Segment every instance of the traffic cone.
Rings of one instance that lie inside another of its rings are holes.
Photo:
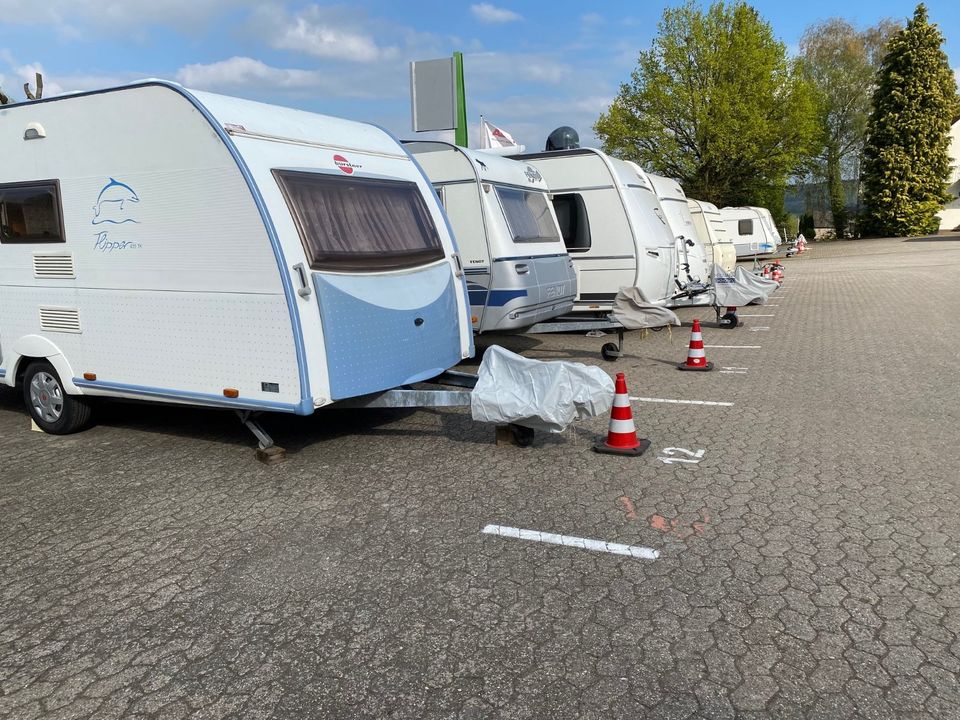
[[[695,319],[693,323],[687,358],[685,362],[678,364],[678,369],[683,370],[708,371],[713,369],[713,364],[706,359],[699,320]]]
[[[632,412],[624,373],[618,373],[616,377],[615,392],[608,432],[606,440],[595,444],[593,449],[600,453],[633,456],[639,456],[649,448],[651,441],[644,439],[638,439],[632,416]]]

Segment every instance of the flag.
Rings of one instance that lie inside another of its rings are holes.
[[[485,120],[481,120],[481,149],[519,147],[518,144],[510,134]]]

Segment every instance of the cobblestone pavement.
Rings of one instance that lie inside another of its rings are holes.
[[[634,402],[636,422],[653,447],[639,459],[595,455],[589,447],[606,429],[605,418],[583,422],[562,435],[539,436],[533,448],[494,446],[492,429],[472,423],[463,410],[326,413],[309,419],[269,418],[268,428],[289,451],[288,463],[268,468],[254,461],[249,439],[229,414],[115,403],[100,407],[100,423],[88,432],[62,439],[31,432],[16,394],[0,394],[0,718],[202,717],[279,718],[960,718],[960,515],[960,395],[957,384],[960,241],[819,243],[787,265],[786,287],[769,306],[743,309],[744,328],[715,330],[710,311],[702,312],[708,357],[728,373],[679,373],[672,365],[685,357],[688,329],[628,338],[627,357],[603,368],[625,370],[633,396],[730,402],[733,407]],[[651,547],[662,553],[654,562],[480,533],[490,523]],[[601,340],[576,336],[543,336],[509,341],[531,357],[596,361]],[[670,446],[705,452],[700,463],[665,464],[657,458]]]

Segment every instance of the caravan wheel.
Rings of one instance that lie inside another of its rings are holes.
[[[31,417],[42,430],[50,434],[63,435],[77,432],[88,424],[92,415],[90,406],[79,398],[67,394],[55,369],[48,362],[35,362],[28,366],[23,379],[23,389],[24,399]]]
[[[737,327],[739,323],[738,316],[734,313],[727,313],[721,317],[719,321],[719,327],[727,329],[732,329]]]

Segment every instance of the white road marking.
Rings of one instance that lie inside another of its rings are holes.
[[[746,371],[738,370],[721,370],[720,373],[723,374],[747,374],[747,372]]]
[[[630,401],[657,403],[680,404],[731,407],[735,404],[731,402],[692,400],[667,399],[659,398],[639,397],[631,396]]]
[[[626,545],[599,540],[517,528],[493,524],[489,524],[482,529],[481,533],[496,535],[502,537],[534,541],[620,555],[625,555],[640,559],[653,560],[657,559],[660,555],[659,551],[647,547]]]
[[[693,451],[678,447],[668,447],[661,451],[663,456],[658,456],[658,459],[665,464],[687,463],[688,464],[698,464],[705,454],[705,449],[700,449]],[[674,457],[678,454],[689,456],[686,458]]]
[[[721,369],[726,370],[740,370],[745,371],[749,369],[748,367],[728,366],[721,366]]]
[[[771,329],[767,326],[758,326],[756,327],[750,327],[749,329],[751,332],[768,331]]]
[[[754,345],[741,346],[729,345],[705,345],[704,348],[713,348],[736,349],[761,349],[762,346]]]

